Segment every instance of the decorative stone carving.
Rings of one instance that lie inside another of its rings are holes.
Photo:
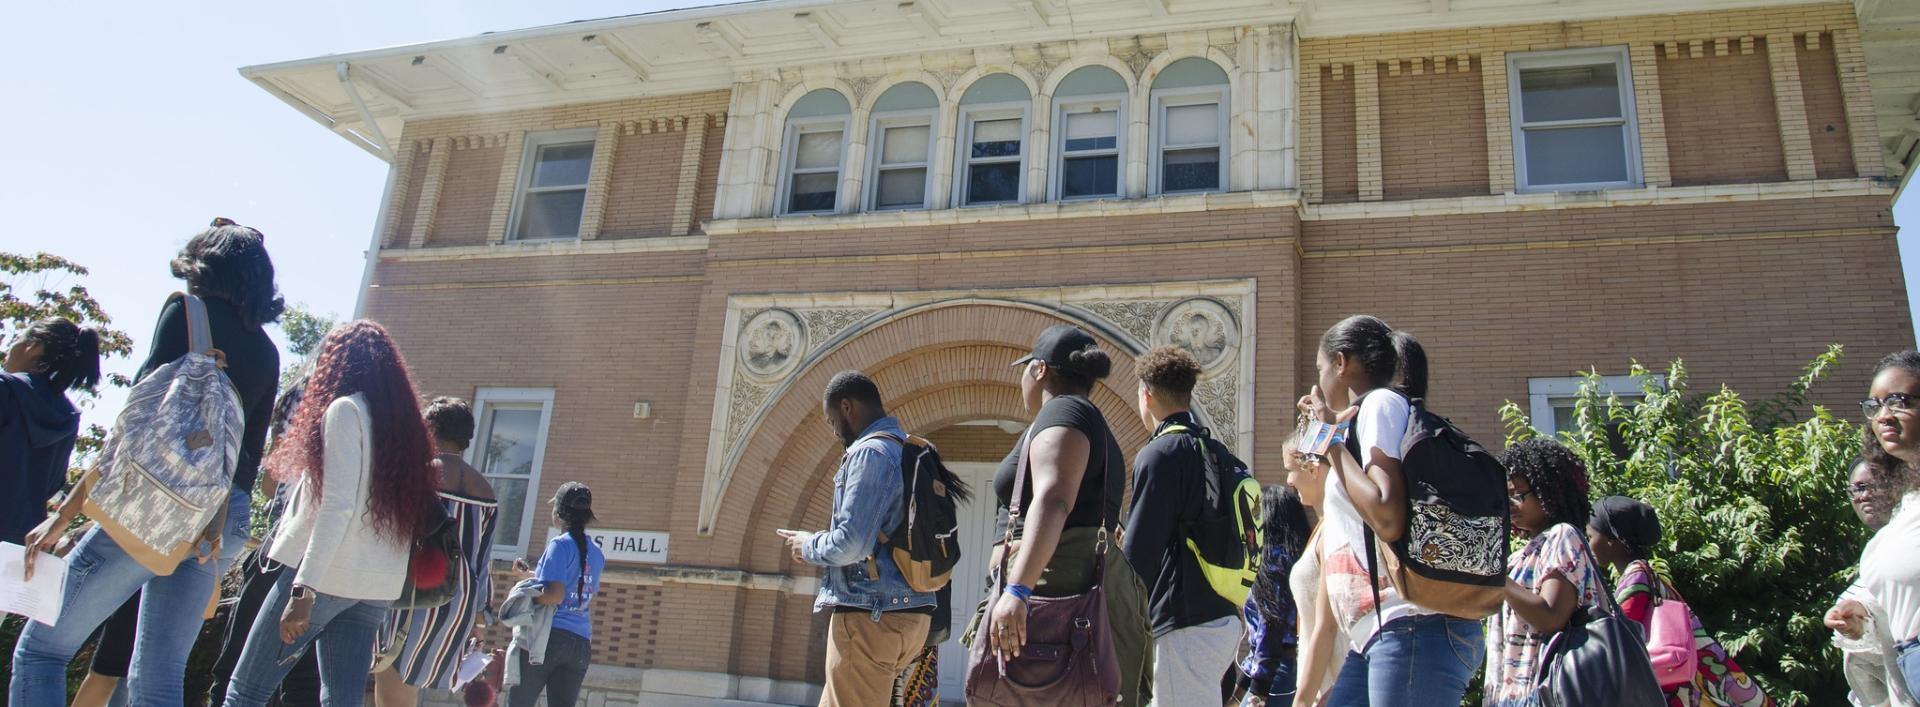
[[[1117,57],[1131,68],[1136,80],[1144,80],[1143,71],[1152,60],[1154,55],[1150,52],[1143,49],[1137,49],[1134,51]]]
[[[1229,370],[1217,375],[1204,378],[1197,383],[1193,392],[1194,400],[1206,414],[1210,432],[1230,448],[1238,445],[1238,378],[1235,372]]]
[[[735,385],[729,400],[726,433],[726,446],[732,449],[738,442],[753,414],[766,402],[770,388],[756,384],[743,382]]]
[[[875,309],[820,309],[818,310],[804,310],[802,314],[810,342],[809,352],[816,350],[823,346],[836,335],[853,324],[883,311]]]
[[[793,312],[783,309],[767,309],[752,315],[741,329],[737,345],[740,367],[750,377],[763,382],[775,381],[789,374],[807,350],[807,332],[800,320]]]
[[[853,88],[855,95],[852,97],[855,103],[864,102],[866,95],[873,86],[880,81],[881,77],[868,75],[846,78],[845,81]]]
[[[1150,345],[1153,340],[1153,329],[1160,314],[1170,303],[1163,301],[1119,301],[1117,302],[1097,302],[1082,304],[1082,308],[1101,317],[1132,336],[1136,341]]]
[[[955,86],[961,75],[965,73],[965,69],[943,69],[928,71],[941,82],[943,90],[952,90]]]
[[[1180,302],[1167,309],[1156,322],[1151,339],[1154,345],[1174,345],[1188,350],[1208,373],[1217,371],[1236,360],[1235,354],[1239,344],[1239,334],[1236,318],[1218,301],[1211,298],[1192,298]]]

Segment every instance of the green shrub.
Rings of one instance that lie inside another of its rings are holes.
[[[1599,393],[1598,376],[1590,373],[1577,399],[1574,427],[1558,437],[1588,464],[1594,496],[1623,495],[1647,502],[1657,510],[1665,532],[1656,562],[1669,572],[1695,612],[1740,664],[1781,706],[1846,704],[1840,656],[1821,620],[1825,611],[1853,579],[1859,553],[1869,535],[1852,513],[1845,490],[1848,465],[1860,449],[1860,427],[1806,403],[1807,392],[1842,355],[1837,345],[1815,358],[1784,394],[1753,404],[1726,387],[1707,395],[1691,392],[1683,363],[1675,361],[1663,377],[1635,364],[1632,373],[1645,376],[1642,401],[1635,403]],[[1521,408],[1509,401],[1501,410],[1509,445],[1537,435]]]

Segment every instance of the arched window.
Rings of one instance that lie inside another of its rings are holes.
[[[1010,74],[992,74],[975,81],[962,96],[960,109],[958,174],[955,180],[956,203],[964,206],[1020,203],[1023,194],[1030,94],[1026,84]]]
[[[934,133],[934,117],[939,104],[938,97],[931,88],[920,82],[905,82],[892,87],[882,94],[874,106],[869,137],[871,159],[867,180],[867,210],[922,209],[928,206],[928,185]]]
[[[1127,85],[1113,69],[1098,65],[1079,68],[1066,76],[1055,90],[1054,142],[1051,193],[1055,199],[1064,200],[1121,196],[1121,171],[1125,146]]]
[[[838,191],[843,167],[845,138],[851,110],[847,99],[839,92],[820,88],[805,95],[788,112],[786,122],[779,212],[783,214],[832,213],[838,209]]]
[[[1150,191],[1159,194],[1217,191],[1223,190],[1226,183],[1227,109],[1228,76],[1217,64],[1203,58],[1186,58],[1172,63],[1159,73],[1152,86],[1154,144],[1150,174]]]

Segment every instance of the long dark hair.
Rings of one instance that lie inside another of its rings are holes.
[[[1586,467],[1573,452],[1558,442],[1543,438],[1534,438],[1513,445],[1502,454],[1501,461],[1511,476],[1526,480],[1548,516],[1548,528],[1564,522],[1584,531],[1593,515]]]
[[[1326,331],[1320,343],[1320,351],[1330,357],[1338,353],[1360,364],[1374,387],[1391,389],[1412,400],[1426,397],[1428,382],[1428,363],[1424,349],[1413,334],[1395,330],[1378,317],[1367,315],[1354,315],[1337,323]]]
[[[81,327],[66,318],[57,317],[33,322],[22,334],[22,339],[41,346],[39,368],[57,390],[64,392],[75,387],[92,392],[100,379],[100,331],[94,327]]]
[[[335,400],[357,394],[364,396],[373,434],[369,502],[370,525],[385,538],[410,541],[426,529],[429,504],[435,503],[438,479],[430,465],[433,447],[403,358],[384,328],[369,320],[360,320],[336,327],[323,341],[306,388],[286,434],[274,448],[267,464],[272,475],[284,483],[304,476],[314,490],[313,503],[323,494],[326,412]]]
[[[1301,500],[1298,491],[1282,483],[1264,486],[1261,497],[1260,523],[1262,558],[1254,565],[1259,568],[1252,590],[1261,607],[1278,607],[1281,598],[1291,591],[1287,574],[1291,567],[1267,568],[1266,559],[1275,548],[1284,549],[1293,562],[1298,562],[1304,553],[1313,529],[1313,521]]]
[[[250,326],[260,326],[278,319],[284,310],[284,301],[276,289],[274,267],[264,244],[264,237],[255,229],[237,225],[222,225],[209,228],[191,238],[170,265],[172,275],[187,281],[189,293],[227,302],[237,309],[243,321]]]
[[[579,564],[579,575],[576,582],[575,596],[584,596],[590,550],[590,542],[585,532],[588,524],[597,518],[592,509],[591,489],[581,482],[566,482],[556,493],[553,505],[553,514],[564,526],[564,530],[574,542]]]

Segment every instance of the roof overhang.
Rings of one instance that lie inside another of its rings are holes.
[[[925,0],[758,0],[684,9],[483,34],[478,36],[245,67],[242,75],[357,146],[385,159],[407,120],[722,90],[746,72],[803,65],[882,59],[923,53],[1238,26],[1293,24],[1302,36],[1317,37],[1443,29],[1798,4],[1803,0]],[[1890,153],[1920,143],[1914,104],[1920,85],[1920,15],[1914,0],[1858,0],[1882,132]]]

